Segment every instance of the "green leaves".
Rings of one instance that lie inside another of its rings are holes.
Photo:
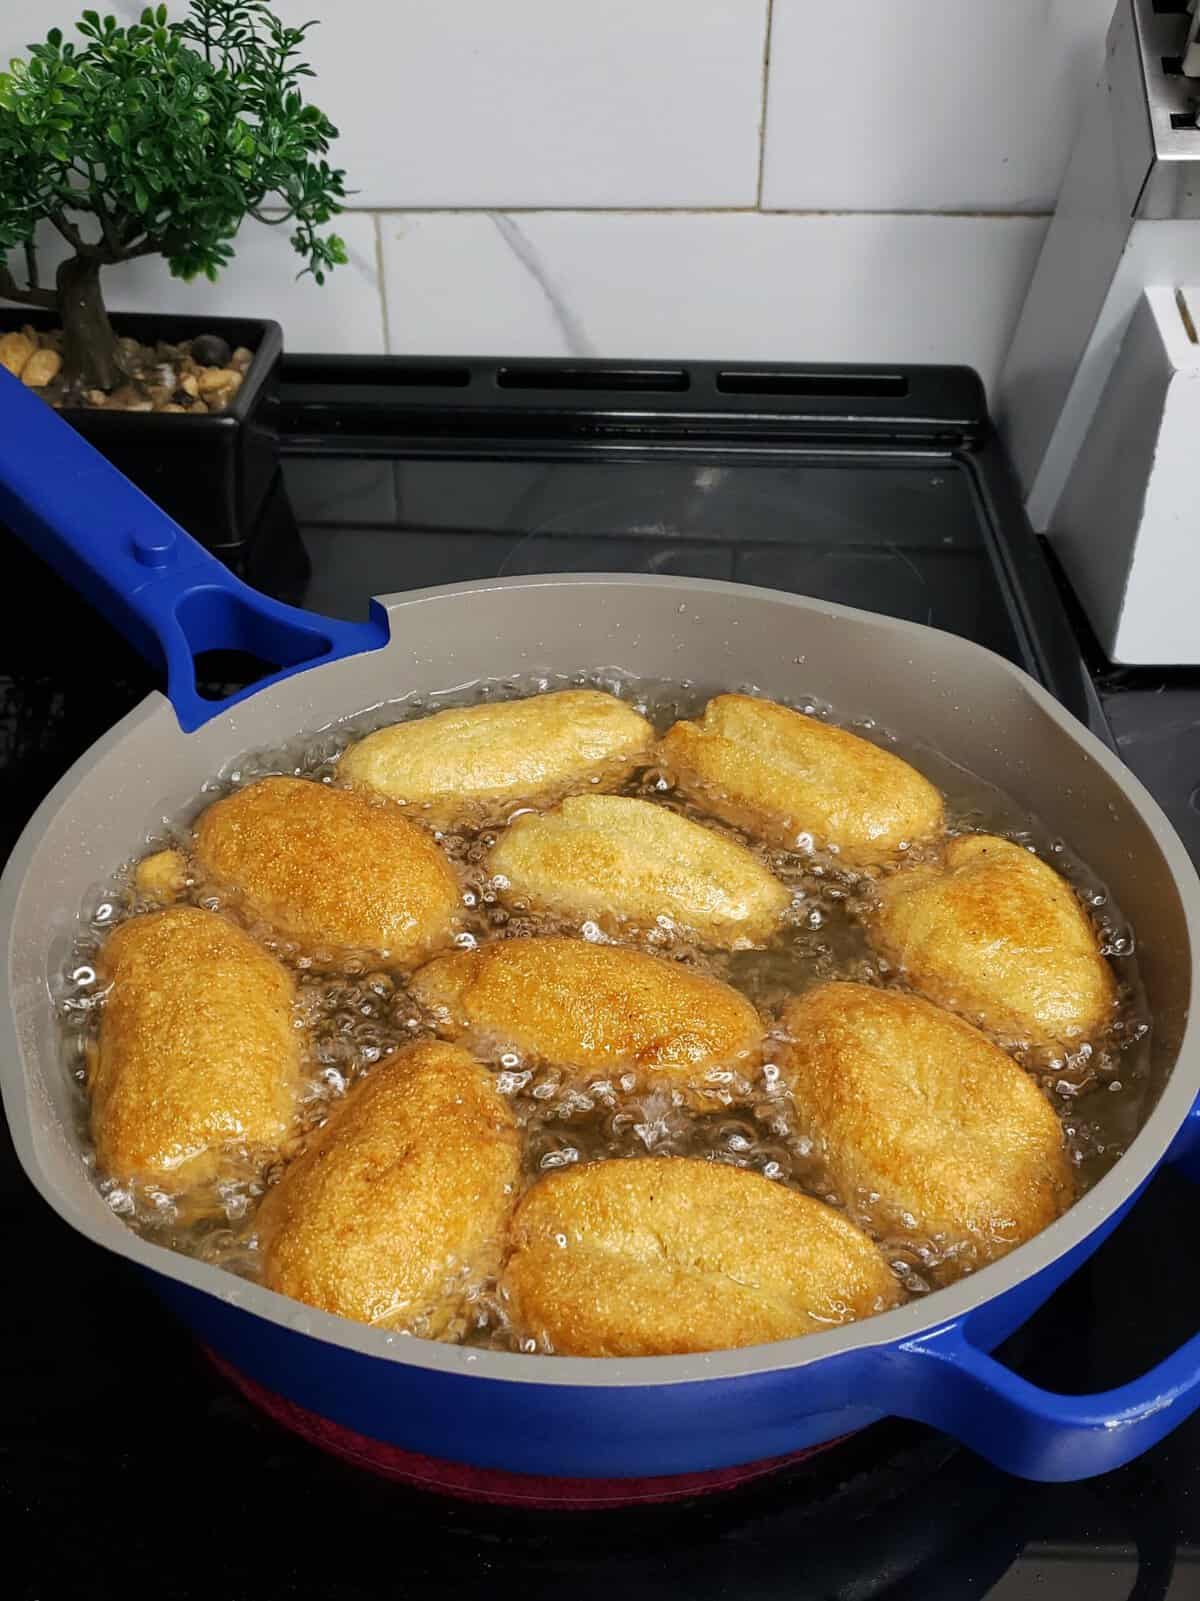
[[[232,241],[245,215],[293,222],[292,242],[317,280],[347,258],[342,240],[319,232],[340,210],[346,193],[343,173],[325,160],[337,131],[319,108],[305,102],[299,85],[312,71],[298,56],[309,26],[287,27],[262,0],[191,0],[181,21],[170,22],[167,5],[145,6],[137,22],[122,26],[115,17],[86,9],[75,27],[80,42],[67,42],[55,27],[0,79],[0,255],[31,237],[41,218],[76,216],[80,250],[103,262],[159,250],[179,277],[215,276],[232,256]],[[282,207],[283,217],[263,216],[270,207]]]

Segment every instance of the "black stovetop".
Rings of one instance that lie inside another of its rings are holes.
[[[0,1320],[0,1594],[21,1601],[151,1594],[163,1601],[474,1596],[712,1597],[740,1601],[1075,1597],[1096,1601],[1200,1596],[1200,1418],[1127,1469],[1084,1485],[1044,1486],[1016,1482],[925,1430],[891,1423],[749,1488],[678,1507],[578,1516],[463,1506],[382,1482],[316,1453],[259,1416],[216,1377],[138,1279],[60,1224],[26,1184],[0,1134],[0,1226],[7,1283]],[[293,359],[273,407],[283,472],[258,529],[230,559],[265,589],[336,615],[362,615],[370,594],[486,575],[569,570],[631,570],[704,575],[793,590],[940,626],[976,639],[1033,671],[1142,775],[1200,858],[1200,676],[1116,671],[1102,661],[1022,515],[973,378],[958,371],[654,369]],[[9,580],[0,600],[0,845],[7,849],[40,795],[87,743],[153,685],[153,674],[20,550],[4,545]],[[1132,1377],[1200,1327],[1200,1284],[1188,1258],[1193,1192],[1167,1172],[1098,1254],[1008,1347],[1008,1359],[1031,1379],[1066,1391],[1109,1387]]]

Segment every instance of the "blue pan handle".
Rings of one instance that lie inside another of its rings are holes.
[[[166,688],[182,729],[189,733],[240,700],[307,667],[383,646],[389,634],[386,612],[373,602],[367,622],[349,622],[324,618],[266,597],[240,580],[132,484],[37,395],[0,368],[0,519],[165,674]],[[196,692],[195,655],[217,649],[243,650],[279,667],[277,672],[222,700],[207,700]]]
[[[972,1343],[963,1322],[956,1322],[881,1354],[882,1368],[874,1375],[887,1410],[946,1431],[1001,1469],[1025,1478],[1049,1482],[1082,1480],[1118,1468],[1151,1448],[1200,1408],[1200,1335],[1196,1335],[1142,1376],[1110,1391],[1088,1395],[1064,1395],[1042,1389],[1024,1379]],[[1200,1101],[1196,1102],[1166,1158],[1189,1177],[1200,1181]]]

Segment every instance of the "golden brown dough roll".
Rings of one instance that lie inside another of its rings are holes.
[[[461,893],[452,867],[431,839],[395,807],[354,792],[299,778],[268,776],[211,805],[194,824],[195,856],[204,873],[233,890],[248,911],[304,944],[378,949],[400,964],[418,960],[451,938],[461,906]]]
[[[453,1038],[465,1038],[482,1049],[509,1047],[559,1065],[601,1075],[628,1067],[654,1078],[702,1088],[716,1069],[749,1067],[765,1032],[755,1008],[728,985],[658,957],[625,948],[559,937],[496,941],[476,950],[449,953],[434,960],[414,976],[411,988],[419,1001],[439,1015],[440,1026]]]
[[[600,916],[652,926],[660,914],[698,934],[707,944],[729,948],[762,945],[773,935],[790,901],[789,893],[747,848],[648,801],[612,795],[585,795],[566,799],[555,812],[517,817],[490,854],[489,871],[507,880],[506,898],[522,900],[563,915],[584,918]]]
[[[268,1157],[290,1133],[298,1081],[300,1040],[292,1021],[293,980],[285,968],[241,930],[216,913],[192,907],[177,907],[132,918],[114,930],[101,952],[100,969],[112,986],[105,1000],[90,1080],[92,1128],[100,1169],[122,1181],[152,1180],[181,1186],[213,1175],[221,1147],[237,1146]]]
[[[968,1023],[915,996],[853,983],[834,982],[817,987],[784,1006],[783,1022],[790,1041],[779,1057],[801,1121],[812,1136],[841,1199],[854,1216],[865,1214],[891,1228],[909,1228],[987,1260],[1002,1254],[1052,1222],[1072,1199],[1073,1183],[1059,1121],[1039,1087],[1002,1051]]]
[[[661,742],[661,757],[683,790],[718,817],[774,843],[796,849],[798,837],[807,834],[818,847],[835,847],[847,866],[864,866],[891,858],[903,842],[916,842],[937,834],[944,824],[941,795],[920,773],[898,757],[845,730],[770,701],[728,693],[709,700],[700,722],[677,722]]]
[[[498,1268],[504,1233],[515,1198],[520,1161],[514,1118],[487,1071],[456,1046],[422,1041],[401,1050],[376,1066],[333,1112],[263,1201],[256,1220],[266,1284],[279,1292],[339,1315],[384,1327],[407,1326],[434,1338],[461,1312],[467,1288]]]
[[[481,803],[510,803],[535,800],[596,778],[618,782],[638,759],[649,754],[654,731],[645,718],[615,696],[596,690],[574,689],[520,699],[449,709],[379,730],[350,746],[341,759],[338,772],[345,781],[366,787],[395,800],[425,808],[431,821],[446,821]]]
[[[188,874],[186,858],[179,850],[165,849],[149,855],[138,862],[134,872],[134,887],[138,897],[165,905],[175,900],[186,887]]]
[[[759,1175],[697,1158],[639,1158],[596,1162],[545,1176],[524,1198],[514,1219],[514,1252],[503,1278],[517,1328],[562,1355],[629,1357],[731,1348],[784,1339],[847,1322],[894,1305],[902,1298],[898,1282],[872,1241],[836,1210]]]
[[[944,867],[916,866],[879,884],[879,906],[871,928],[873,940],[914,986],[933,999],[1008,1038],[1039,1044],[1077,1044],[1111,1019],[1117,989],[1088,918],[1067,882],[1023,847],[991,835],[969,835],[954,839],[946,846]]]

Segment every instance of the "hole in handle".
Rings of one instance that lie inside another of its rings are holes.
[[[202,700],[212,702],[219,702],[277,673],[282,665],[250,652],[231,650],[211,650],[194,653],[195,690]]]
[[[175,613],[193,658],[196,694],[208,701],[217,701],[278,672],[282,668],[299,666],[325,656],[333,646],[329,637],[317,629],[269,614],[244,596],[213,585],[191,589],[179,600]]]

